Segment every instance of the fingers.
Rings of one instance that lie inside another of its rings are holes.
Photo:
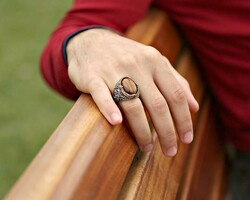
[[[160,67],[162,68],[156,70],[155,75],[155,81],[158,87],[168,103],[172,117],[173,117],[174,123],[178,133],[179,133],[181,139],[183,143],[188,143],[192,142],[193,138],[193,132],[191,116],[186,96],[184,90],[173,75],[172,74],[171,70],[167,67]]]
[[[148,87],[143,86],[145,85],[141,85],[140,89],[141,93],[141,98],[143,101],[149,112],[153,122],[155,128],[159,138],[159,142],[160,142],[163,153],[167,156],[174,156],[177,152],[177,148],[176,135],[174,125],[168,105],[165,99],[159,91],[158,89],[153,82],[147,85],[151,85]]]
[[[82,78],[80,68],[78,63],[76,63],[76,59],[71,59],[69,63],[68,72],[71,80],[79,91],[90,93],[94,101],[101,112],[104,116],[112,125],[116,125],[122,122],[122,116],[120,111],[118,107],[115,103],[112,97],[109,89],[107,85],[101,78],[95,77],[92,76],[92,78],[88,77],[89,78]],[[86,83],[88,84],[83,84],[85,79],[85,83],[88,82]]]
[[[199,109],[199,105],[195,98],[194,97],[192,93],[188,82],[172,67],[170,67],[171,70],[175,77],[178,81],[183,89],[185,93],[189,107],[191,112],[197,112]],[[170,66],[170,63],[169,64]]]
[[[133,132],[137,142],[141,150],[147,152],[153,150],[153,141],[151,133],[147,119],[144,110],[143,106],[139,98],[134,99],[127,101],[123,101],[119,103],[129,123],[130,127]],[[122,117],[121,113],[119,109],[115,103],[107,86],[105,82],[98,78],[93,78],[88,84],[88,90],[99,109],[108,121],[113,125],[121,123]]]
[[[123,101],[119,103],[126,117],[133,132],[137,142],[140,147],[141,150],[147,152],[152,150],[153,148],[153,140],[149,126],[144,109],[142,104],[139,98],[138,98],[127,101]]]
[[[147,107],[158,135],[163,153],[167,156],[174,156],[177,152],[175,125],[181,137],[184,142],[188,143],[192,141],[192,125],[188,107],[185,97],[178,90],[174,79],[168,78],[166,84],[163,79],[161,82],[168,87],[159,87],[157,88],[153,80],[145,80],[140,83],[140,91],[143,104]],[[119,103],[127,119],[136,139],[136,140],[142,151],[151,151],[153,148],[153,140],[143,106],[141,100],[138,98],[127,101],[123,101]],[[113,100],[113,99],[106,83],[102,79],[94,78],[88,83],[88,90],[100,110],[109,122],[114,125],[122,122],[122,116],[119,109]],[[158,74],[158,79],[164,78]],[[171,96],[176,95],[175,98]]]
[[[156,82],[159,86],[157,87],[152,79],[148,78],[147,80],[138,80],[141,94],[140,97],[147,108],[150,114],[160,142],[163,153],[167,156],[174,156],[177,152],[177,147],[175,127],[180,135],[183,142],[190,143],[193,138],[191,117],[185,95],[181,89],[175,78],[167,75],[166,72],[158,72],[156,76],[157,81]],[[153,148],[153,140],[143,106],[141,100],[139,98],[131,100],[119,102],[120,106],[124,113],[135,136],[136,140],[142,151],[151,151]],[[119,109],[115,103],[108,88],[107,84],[102,79],[94,78],[88,83],[88,90],[100,110],[109,122],[114,125],[122,122],[122,116]]]
[[[104,81],[98,78],[91,79],[93,80],[89,82],[88,87],[89,92],[101,112],[105,117],[112,125],[116,125],[122,122],[122,117],[121,113],[119,109],[115,103],[107,86]]]

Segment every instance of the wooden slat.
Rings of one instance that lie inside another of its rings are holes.
[[[182,41],[164,12],[152,10],[149,15],[129,30],[127,34],[128,37],[144,44],[154,46],[164,55],[168,57],[171,63],[176,66],[178,70],[190,83],[191,89],[202,108],[199,115],[192,115],[193,123],[195,127],[195,140],[192,146],[179,143],[178,155],[173,158],[164,158],[157,138],[154,151],[150,153],[144,153],[140,152],[134,140],[130,136],[129,131],[124,124],[117,126],[111,126],[100,113],[89,95],[81,95],[71,110],[7,196],[6,199],[23,199],[27,200],[40,199],[85,199],[89,200],[98,199],[146,199],[182,199],[204,199],[202,195],[209,192],[210,199],[222,199],[223,189],[223,182],[224,166],[223,155],[216,137],[214,126],[209,127],[213,122],[209,103],[203,104],[204,88],[191,54],[187,49],[180,55]],[[152,133],[156,139],[156,134],[152,126]],[[203,174],[204,169],[210,173]],[[205,189],[200,189],[201,185]]]
[[[216,200],[220,200],[225,198],[226,190],[226,172],[224,155],[223,150],[221,147],[222,145],[218,139],[218,131],[215,125],[213,111],[211,104],[207,98],[202,108],[203,110],[197,124],[196,135],[194,143],[190,151],[189,158],[187,161],[187,166],[184,173],[183,179],[181,182],[181,186],[178,192],[178,198],[176,198],[180,200],[199,199],[209,200],[211,199]]]
[[[135,154],[138,148],[133,139],[129,136],[129,132],[124,125],[112,127],[104,118],[100,113],[91,98],[87,95],[81,95],[69,113],[18,181],[7,196],[6,199],[26,199],[24,200],[43,199],[102,199],[115,199],[119,192]],[[167,42],[165,39],[159,40],[164,34],[172,34],[174,39],[175,32],[172,26],[168,31],[168,26],[164,29],[162,29],[168,21],[165,14],[153,11],[148,17],[150,23],[146,25],[150,27],[149,32],[144,32],[144,34],[153,35],[143,42],[146,44],[152,44],[156,46],[162,46],[162,53],[169,55],[173,63],[177,55],[180,41]],[[132,31],[139,29],[135,27],[129,31],[128,36],[132,38]],[[151,30],[157,30],[152,34]]]
[[[189,147],[187,145],[179,144],[179,148],[178,155],[173,159],[167,158],[163,156],[158,140],[156,143],[156,147],[152,153],[144,154],[140,154],[136,163],[134,163],[129,172],[126,180],[119,196],[119,199],[128,199],[126,200],[135,199],[175,199],[177,192],[179,183],[182,176],[181,172],[184,166]],[[201,102],[204,90],[203,85],[194,62],[193,61],[190,51],[186,51],[179,60],[177,64],[178,71],[189,81],[192,90],[198,102]],[[163,24],[157,26],[162,27],[171,27],[171,31],[167,32],[165,30],[159,34],[147,34],[150,35],[157,35],[157,38],[164,38],[159,42],[151,44],[158,49],[163,54],[169,58],[172,64],[176,63],[177,53],[171,57],[166,51],[166,50],[170,51],[179,45],[179,52],[181,40],[174,30],[173,26],[168,19],[165,14],[161,13]],[[196,115],[193,115],[193,122],[195,125]],[[136,35],[134,34],[140,30],[134,30],[132,35]],[[142,38],[141,43],[147,41],[146,39]],[[167,44],[170,44],[171,48],[167,48]],[[143,24],[139,27],[143,30]],[[166,38],[173,38],[170,41]],[[137,40],[141,37],[137,36]],[[153,31],[150,28],[149,31]],[[153,44],[159,44],[157,46]]]
[[[110,194],[110,199],[114,198],[115,194],[120,188],[127,171],[137,149],[136,145],[129,135],[124,125],[112,127],[107,122],[100,113],[90,97],[87,95],[82,95],[66,117],[22,176],[9,194],[5,199],[23,199],[27,200],[40,199],[51,199],[52,196],[57,196],[59,189],[64,197],[57,199],[67,199],[73,195],[81,184],[89,185],[88,190],[83,190],[84,195],[89,195],[90,191],[94,191],[97,196],[102,192]],[[111,191],[98,191],[107,181],[116,182]],[[121,176],[115,176],[106,169],[112,169],[114,173]],[[84,183],[81,181],[84,177]],[[95,170],[93,174],[93,166]]]
[[[176,60],[182,46],[182,41],[178,34],[178,33],[171,22],[168,18],[165,12],[158,10],[151,10],[149,14],[142,20],[137,23],[136,25],[131,27],[127,32],[126,36],[129,38],[139,42],[143,44],[150,45],[154,47],[158,50],[165,56],[167,57],[172,64],[174,64]]]
[[[177,156],[172,159],[164,157],[163,155],[158,141],[156,141],[156,147],[152,153],[143,154],[139,154],[136,162],[134,162],[128,174],[118,199],[127,199],[125,200],[140,199],[146,200],[152,199],[156,200],[167,199],[174,199],[179,198],[178,195],[184,193],[183,186],[187,189],[194,188],[192,184],[190,184],[184,180],[185,172],[191,170],[187,165],[187,160],[191,157],[195,159],[200,159],[203,155],[199,155],[199,149],[191,148],[191,145],[189,146],[179,143],[179,150]],[[199,119],[199,126],[204,126],[203,123],[208,124],[215,124],[211,119],[206,123],[208,115],[207,110],[209,110],[208,103],[202,105],[204,91],[204,87],[195,63],[190,52],[186,50],[181,56],[177,63],[177,69],[188,81],[195,97],[201,105],[201,110],[199,115],[205,116],[201,122]],[[218,183],[212,182],[206,185],[205,189],[201,189],[206,179],[199,178],[196,182],[196,191],[199,190],[201,194],[208,191],[210,192],[209,199],[222,199],[223,192],[219,189],[223,184],[223,176],[221,173],[225,171],[224,162],[224,158],[221,150],[218,160],[218,170],[205,168],[204,166],[196,166],[192,170],[210,171],[212,179],[218,181]],[[206,135],[210,140],[214,140],[209,149],[213,148],[218,150],[218,144],[215,130],[212,134]],[[208,134],[204,129],[202,134],[199,133],[200,129],[196,133],[202,136],[195,140],[194,145],[198,145],[200,141],[196,142],[200,138],[202,139],[201,143],[202,145],[207,142],[203,138],[205,133]],[[202,196],[194,195],[197,193],[189,193],[189,197],[185,199],[203,199]],[[192,115],[193,122],[196,131],[197,119],[197,115]],[[161,48],[164,48],[165,43],[161,43],[164,45],[157,48],[159,51],[163,52]],[[217,152],[211,151],[210,157],[215,154]],[[208,154],[204,154],[204,159],[208,156]],[[192,182],[196,177],[192,177]],[[174,38],[178,41],[181,39]]]

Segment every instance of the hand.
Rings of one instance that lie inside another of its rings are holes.
[[[103,29],[92,29],[81,33],[70,40],[67,46],[67,53],[69,64],[68,70],[70,79],[80,91],[91,94],[100,111],[111,124],[115,125],[122,122],[122,115],[117,104],[113,101],[112,93],[116,83],[123,77],[131,77],[139,86],[140,94],[140,98],[119,102],[119,106],[123,111],[133,132],[138,144],[143,151],[151,151],[153,148],[153,140],[144,109],[144,107],[148,110],[154,126],[158,135],[163,153],[167,156],[174,156],[177,152],[176,129],[183,143],[190,143],[193,139],[193,131],[190,111],[198,111],[198,104],[194,98],[185,79],[175,71],[167,59],[158,52],[155,48],[148,46],[139,43],[121,36],[109,30]]]

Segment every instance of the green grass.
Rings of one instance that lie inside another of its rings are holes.
[[[51,32],[70,6],[73,1],[47,0],[40,1],[36,0],[1,0],[0,3],[0,200],[5,195],[21,174],[66,114],[72,105],[72,103],[50,90],[41,78],[38,65],[41,52]]]

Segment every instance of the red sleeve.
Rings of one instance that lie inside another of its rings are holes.
[[[51,87],[66,97],[72,99],[77,99],[80,94],[71,82],[68,76],[67,67],[63,57],[62,48],[65,38],[77,31],[86,27],[96,25],[105,26],[122,33],[130,26],[143,17],[147,11],[152,1],[153,0],[110,0],[106,1],[100,0],[75,0],[73,5],[64,18],[52,34],[42,54],[40,63],[41,67],[41,71],[45,79]]]

